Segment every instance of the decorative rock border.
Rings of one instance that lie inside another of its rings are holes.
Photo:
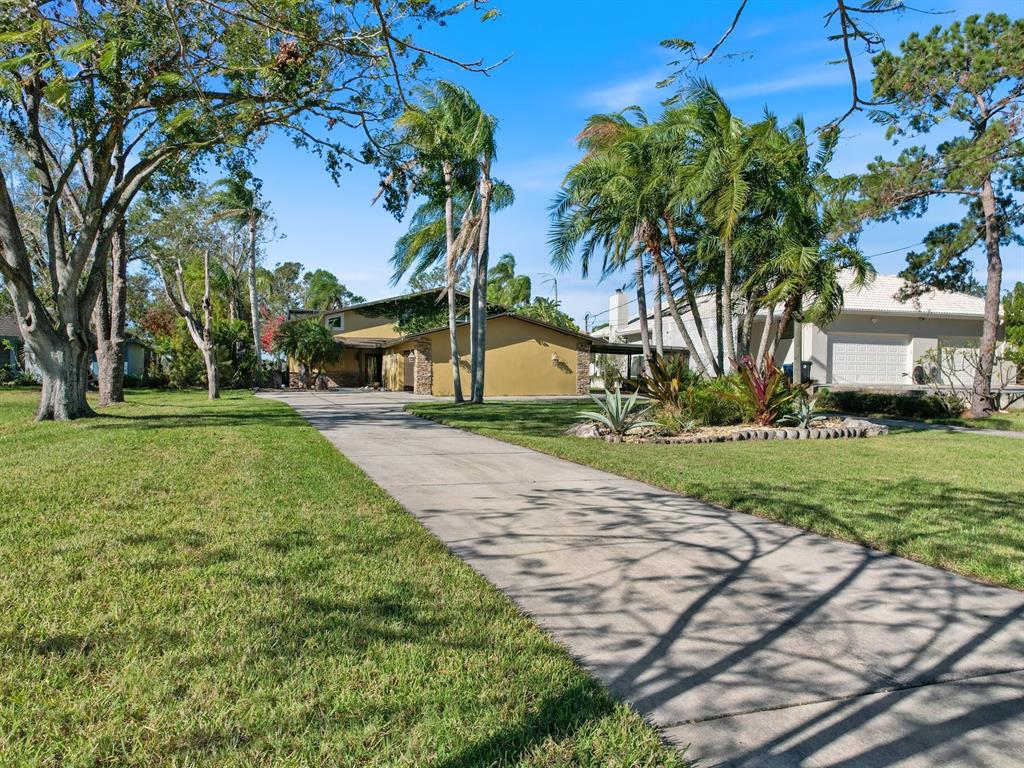
[[[888,427],[864,420],[848,418],[839,426],[824,426],[812,428],[768,427],[742,428],[726,434],[686,434],[663,437],[659,436],[632,437],[627,436],[624,442],[657,444],[701,444],[731,442],[750,440],[821,440],[869,437],[888,434]],[[621,438],[611,435],[600,435],[595,426],[592,431],[580,430],[574,432],[577,436],[601,438],[608,442],[623,442]]]

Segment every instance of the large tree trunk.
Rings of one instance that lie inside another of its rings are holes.
[[[484,399],[485,379],[487,300],[487,275],[489,263],[489,223],[492,188],[489,164],[483,162],[480,186],[480,227],[478,244],[474,260],[473,293],[472,301],[473,309],[471,332],[472,342],[471,354],[472,382],[472,403],[482,403]]]
[[[219,388],[218,373],[214,345],[212,324],[212,301],[209,256],[209,249],[205,249],[203,258],[204,274],[204,294],[202,303],[203,313],[202,344],[200,348],[203,355],[206,368],[208,383],[208,399],[214,400],[219,398]]]
[[[261,387],[262,359],[259,310],[259,300],[257,286],[256,266],[257,246],[257,217],[255,213],[250,213],[248,220],[248,287],[250,306],[251,325],[256,363],[253,373],[253,386],[257,389]]]
[[[979,364],[974,377],[971,396],[970,409],[972,417],[985,417],[995,410],[991,387],[991,382],[995,359],[995,354],[999,317],[1002,270],[995,196],[990,177],[986,178],[982,187],[981,200],[985,221],[985,244],[987,260],[987,278],[982,336],[979,349]]]
[[[454,202],[452,188],[452,164],[446,161],[443,165],[443,170],[446,196],[445,203],[446,270],[449,337],[454,399],[456,403],[464,403],[461,381],[461,363],[459,351],[457,332],[458,316],[455,266],[456,256],[454,248],[455,235],[454,228]]]
[[[98,374],[99,404],[103,406],[124,402],[124,369],[126,353],[125,337],[127,290],[127,257],[125,232],[123,222],[112,239],[110,292],[108,293],[106,281],[100,286],[100,295],[94,315],[97,341],[96,353]]]
[[[733,251],[731,242],[727,237],[723,243],[724,262],[723,269],[723,279],[721,295],[722,319],[722,329],[724,337],[726,360],[735,361],[736,355],[735,332],[733,326],[733,313],[732,309],[733,295]]]
[[[91,352],[89,345],[78,341],[48,339],[41,344],[38,339],[26,343],[42,373],[42,390],[40,403],[35,420],[70,420],[95,414],[86,400]]]
[[[211,344],[211,347],[201,349],[204,361],[206,371],[208,386],[208,400],[214,400],[219,398],[219,376],[216,358],[214,351]]]
[[[645,291],[643,252],[638,248],[634,260],[634,272],[637,295],[641,343],[643,354],[641,373],[649,372],[649,365],[652,358]]]

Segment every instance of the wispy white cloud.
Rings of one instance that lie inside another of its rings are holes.
[[[590,108],[608,111],[617,111],[633,105],[648,104],[662,97],[655,84],[666,76],[666,68],[659,68],[626,80],[596,88],[582,94],[580,101],[582,105]]]
[[[736,99],[803,90],[817,87],[838,85],[843,83],[848,77],[846,71],[836,67],[816,67],[806,71],[792,74],[769,80],[742,84],[721,89],[722,97]]]

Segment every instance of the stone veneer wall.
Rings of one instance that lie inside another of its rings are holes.
[[[576,393],[579,395],[587,395],[590,391],[590,343],[579,338],[576,343],[577,360],[576,367]]]
[[[423,394],[428,395],[432,394],[433,379],[432,374],[432,342],[427,339],[422,339],[416,342],[414,353],[415,357],[414,364],[415,375],[413,385],[413,394]]]

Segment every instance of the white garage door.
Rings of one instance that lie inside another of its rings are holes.
[[[857,384],[908,384],[908,340],[904,337],[866,334],[860,335],[830,334],[829,339],[832,383]]]

